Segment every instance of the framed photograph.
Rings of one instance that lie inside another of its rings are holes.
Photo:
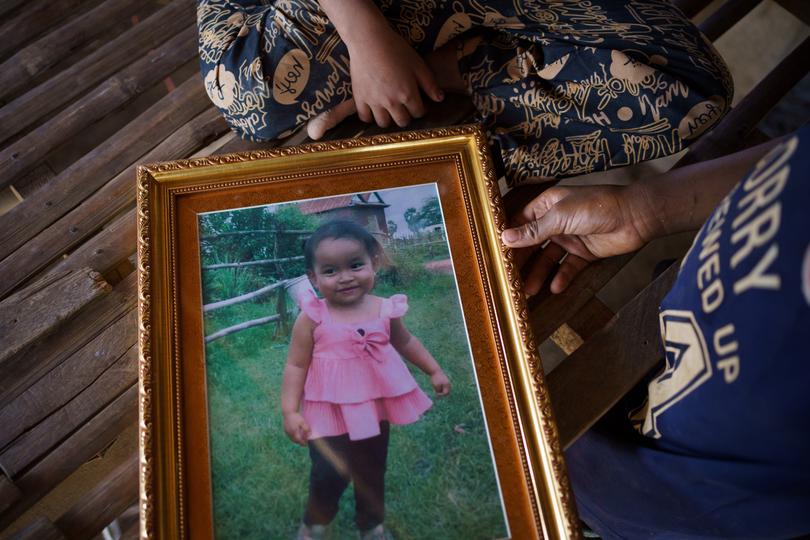
[[[332,539],[353,538],[435,539],[578,538],[578,520],[512,254],[498,240],[505,223],[485,135],[479,126],[462,126],[148,165],[138,170],[141,463],[142,536],[146,538]]]

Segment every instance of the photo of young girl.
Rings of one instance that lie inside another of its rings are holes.
[[[434,538],[505,538],[509,537],[435,185],[419,186],[203,214],[200,223],[215,534],[217,538],[290,538],[300,540],[356,538],[367,540]]]

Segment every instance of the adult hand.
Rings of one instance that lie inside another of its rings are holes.
[[[381,127],[388,127],[392,120],[400,127],[405,127],[412,118],[418,118],[424,115],[425,111],[420,89],[431,99],[437,102],[443,101],[444,95],[428,65],[405,40],[385,23],[366,34],[367,38],[352,45],[347,42],[349,49],[352,90],[358,117],[365,122],[373,121]]]
[[[503,232],[502,239],[508,247],[527,249],[517,257],[529,261],[529,267],[524,274],[524,289],[527,295],[536,294],[549,275],[556,271],[550,285],[551,292],[556,294],[563,291],[578,273],[594,260],[637,250],[648,241],[644,225],[649,219],[642,190],[615,186],[569,187],[551,187],[530,202],[514,220],[516,226]],[[536,257],[532,252],[549,242]]]

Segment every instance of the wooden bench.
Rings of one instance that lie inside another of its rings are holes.
[[[134,177],[135,164],[305,142],[303,133],[278,143],[257,145],[233,138],[205,94],[197,70],[194,4],[181,0],[0,0],[0,190],[0,269],[0,531],[0,536],[13,534],[15,538],[91,538],[115,519],[125,538],[137,538],[137,384]],[[547,378],[563,443],[566,447],[650,369],[659,356],[657,305],[676,275],[673,266],[615,314],[594,295],[633,257],[623,256],[591,265],[562,296],[542,294],[531,300],[532,321],[538,341],[552,338],[570,354]],[[756,126],[765,113],[808,71],[809,44],[806,40],[762,81],[722,123],[694,146],[681,163],[713,158],[760,139]],[[727,0],[701,24],[707,36],[715,39],[759,3],[753,0]],[[433,109],[414,129],[468,122],[474,109],[460,97]],[[334,139],[383,131],[349,121],[328,135]],[[808,24],[810,11],[803,0],[779,0],[782,5]],[[507,202],[516,206],[537,192],[534,188],[513,191]],[[692,17],[709,1],[680,0],[681,7]]]

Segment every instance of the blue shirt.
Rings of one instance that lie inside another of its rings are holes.
[[[720,204],[702,228],[683,263],[674,286],[662,303],[659,314],[665,363],[646,386],[642,402],[626,414],[632,433],[604,425],[589,432],[571,447],[566,456],[581,518],[605,538],[790,538],[810,533],[810,272],[810,128],[805,128],[770,152]]]

